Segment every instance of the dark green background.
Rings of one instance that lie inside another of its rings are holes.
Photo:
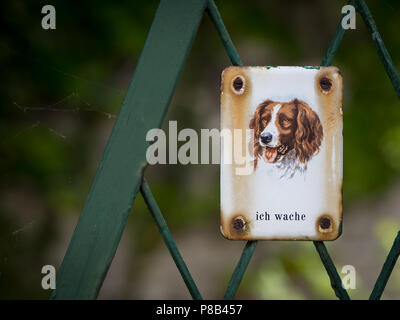
[[[0,297],[4,299],[17,298],[47,298],[50,293],[41,288],[41,267],[47,263],[59,267],[88,192],[103,150],[122,102],[157,6],[158,1],[51,1],[8,1],[0,2],[0,231]],[[370,268],[357,276],[357,290],[350,291],[350,295],[366,298],[400,222],[400,215],[394,211],[390,217],[368,210],[346,226],[346,217],[370,207],[384,208],[388,195],[396,200],[400,169],[400,107],[399,102],[380,62],[361,18],[357,15],[357,29],[347,31],[333,63],[342,70],[344,81],[344,235],[332,247],[332,255],[340,271],[342,265],[362,262]],[[340,18],[340,10],[346,1],[216,1],[223,19],[245,65],[316,65],[320,63]],[[205,298],[222,297],[224,289],[244,243],[230,242],[219,236],[219,169],[217,165],[167,165],[147,168],[146,175],[155,195],[179,246],[190,240],[195,233],[200,242],[205,229],[215,237],[215,245],[205,249],[211,259],[222,248],[235,247],[223,264],[216,266],[206,258],[199,262],[203,267],[193,273]],[[251,264],[237,298],[333,298],[328,279],[311,243],[274,243],[259,244],[266,247]],[[219,128],[219,81],[221,71],[230,64],[209,17],[205,14],[163,127],[168,128],[167,120],[178,120],[178,128]],[[166,249],[139,195],[115,261],[111,267],[110,276],[100,294],[100,298],[148,298],[160,291],[156,285],[144,293],[138,279],[144,278],[157,256],[169,268],[173,267],[171,258],[158,253]],[[398,71],[400,62],[400,3],[396,1],[370,1],[368,5]],[[41,7],[50,3],[56,7],[57,30],[41,29]],[[400,275],[397,267],[392,276],[386,296],[399,298]],[[370,248],[370,261],[357,257],[366,251],[351,244],[355,237],[375,246]],[[164,298],[188,298],[187,292],[180,282],[178,290],[165,290]],[[209,264],[220,271],[207,278]],[[191,270],[190,248],[183,253]],[[373,223],[374,233],[368,232],[365,226]],[[114,265],[125,265],[114,272]]]

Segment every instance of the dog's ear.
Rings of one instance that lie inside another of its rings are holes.
[[[262,127],[262,116],[267,108],[273,101],[268,99],[258,105],[252,119],[250,121],[249,128],[254,130],[255,135],[255,139],[257,136],[259,139],[259,135],[260,135],[263,128]]]
[[[295,146],[296,154],[300,162],[305,163],[310,160],[313,155],[319,151],[323,137],[323,129],[318,114],[310,108],[308,104],[303,101],[296,99],[294,99],[291,103],[295,104],[297,108],[298,112],[297,117],[297,128],[295,136]]]
[[[260,135],[263,129],[262,126],[262,116],[265,112],[268,106],[269,105],[274,102],[271,100],[267,99],[258,105],[254,114],[249,124],[249,128],[254,130],[253,143],[253,154],[255,158],[254,163],[254,169],[256,169],[258,160],[262,153],[262,148],[259,142]]]

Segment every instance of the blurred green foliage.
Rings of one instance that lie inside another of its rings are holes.
[[[59,265],[67,243],[56,245],[63,236],[69,238],[84,202],[110,131],[123,99],[157,6],[158,1],[51,1],[57,11],[57,30],[45,32],[41,27],[41,9],[46,1],[0,1],[0,62],[1,66],[0,115],[0,298],[45,298],[49,295],[39,287],[41,266],[50,262]],[[347,32],[334,62],[342,71],[344,79],[344,199],[347,206],[363,198],[382,193],[400,177],[400,112],[399,103],[359,15],[356,30]],[[320,63],[340,18],[340,9],[346,1],[253,1],[245,2],[236,1],[217,1],[221,14],[244,63],[248,65],[315,65]],[[205,16],[179,84],[164,126],[168,120],[178,120],[179,129],[190,127],[196,129],[218,127],[219,77],[221,70],[230,63],[209,18]],[[219,213],[219,174],[217,166],[192,166],[172,165],[148,168],[146,175],[173,232],[207,221],[218,227]],[[301,246],[294,260],[292,252],[283,252],[274,261],[262,263],[246,283],[246,291],[264,298],[278,298],[333,297],[327,279],[315,253],[310,247]],[[367,1],[398,71],[400,60],[399,14],[400,3],[394,0]],[[133,216],[128,225],[132,245],[141,257],[161,243],[159,235],[139,195],[133,209]],[[294,280],[305,285],[290,289]]]

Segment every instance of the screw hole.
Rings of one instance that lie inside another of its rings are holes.
[[[332,81],[328,78],[326,77],[324,77],[320,79],[320,86],[324,93],[328,93],[331,89],[332,85]]]
[[[241,76],[236,76],[233,81],[232,83],[232,87],[235,94],[243,94],[245,86],[245,81],[243,77]]]

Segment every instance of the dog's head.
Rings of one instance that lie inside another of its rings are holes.
[[[267,100],[258,105],[254,115],[250,122],[250,129],[254,129],[254,144],[253,151],[256,158],[253,166],[257,167],[257,158],[261,157],[268,163],[273,163],[286,155],[291,150],[295,149],[296,157],[299,162],[304,164],[308,162],[314,154],[318,152],[323,138],[323,129],[318,115],[303,101],[296,99],[286,103]]]

